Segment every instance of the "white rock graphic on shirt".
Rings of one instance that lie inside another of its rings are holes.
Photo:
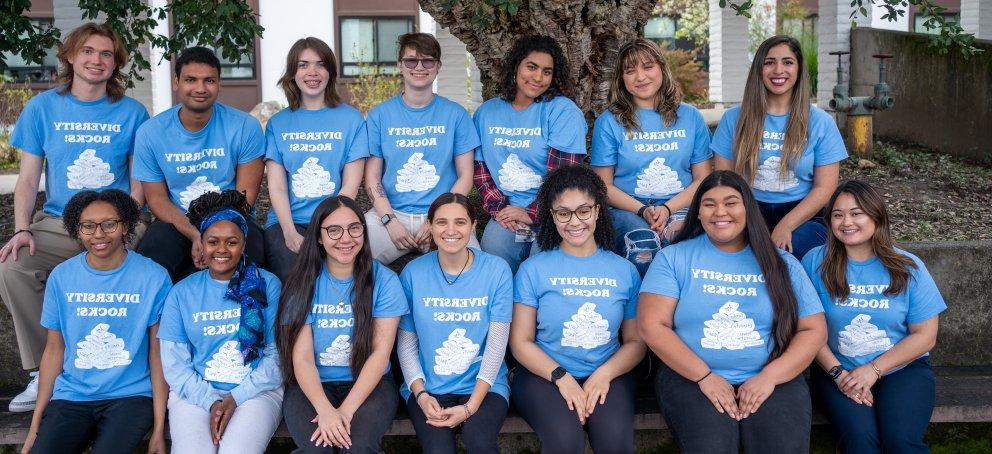
[[[97,156],[95,149],[86,149],[79,156],[72,165],[67,166],[67,187],[71,189],[98,189],[110,185],[114,180],[115,176],[110,171],[110,165]]]
[[[704,321],[704,336],[701,340],[702,347],[710,349],[718,349],[739,350],[749,347],[762,346],[765,342],[755,330],[755,324],[753,319],[749,319],[744,313],[738,310],[739,304],[728,300],[713,316],[711,320]]]
[[[859,314],[853,318],[851,322],[838,335],[839,350],[842,355],[849,357],[862,356],[877,352],[889,350],[893,345],[886,332],[870,322],[871,318],[868,314]]]
[[[456,328],[449,335],[439,348],[435,350],[436,355],[435,357],[434,372],[438,375],[453,375],[465,373],[473,362],[482,361],[479,355],[480,345],[476,344],[470,339],[465,337],[466,330],[461,328]]]
[[[224,343],[206,364],[204,372],[204,378],[210,381],[236,384],[240,384],[243,380],[251,371],[250,366],[245,364],[242,352],[239,350],[237,341],[231,340]]]
[[[74,361],[75,367],[79,369],[108,369],[113,367],[129,365],[132,361],[129,352],[124,349],[124,341],[109,331],[109,325],[102,323],[95,326],[83,341],[77,343],[76,357]]]
[[[526,191],[540,186],[542,182],[542,177],[524,163],[515,153],[511,153],[498,172],[499,185],[502,190],[509,191]]]
[[[754,189],[772,192],[783,192],[791,188],[798,186],[799,183],[792,170],[787,170],[785,175],[780,174],[781,158],[777,156],[771,156],[758,166],[753,184]]]
[[[292,176],[292,190],[295,197],[300,198],[313,198],[324,197],[333,194],[336,185],[331,179],[331,174],[318,163],[318,158],[314,157],[310,157],[305,160],[303,164]]]
[[[665,164],[665,158],[658,157],[651,161],[648,167],[638,176],[636,187],[634,191],[636,195],[644,197],[657,197],[680,193],[684,188],[681,183],[678,173]]]
[[[412,154],[404,165],[397,173],[395,188],[399,192],[418,192],[427,191],[435,187],[441,178],[437,174],[436,167],[423,159],[423,153],[419,153]]]
[[[209,192],[221,192],[221,188],[218,186],[208,181],[206,176],[199,176],[183,191],[179,194],[180,198],[180,205],[187,210],[191,202],[203,194]]]
[[[570,321],[564,322],[563,326],[561,343],[562,347],[577,347],[587,349],[595,348],[606,344],[610,341],[609,322],[595,311],[596,305],[588,302],[582,305],[572,317]]]
[[[334,339],[329,347],[319,354],[319,362],[321,366],[329,367],[332,366],[342,366],[346,367],[350,366],[351,348],[350,336],[345,334],[341,334]]]

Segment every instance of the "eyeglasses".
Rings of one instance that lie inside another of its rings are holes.
[[[353,238],[358,238],[362,236],[364,232],[364,227],[359,221],[354,223],[350,224],[346,228],[336,225],[331,225],[326,227],[322,227],[327,233],[330,239],[336,240],[342,238],[345,230],[347,230],[350,237]]]
[[[105,234],[114,233],[117,229],[119,224],[123,222],[122,220],[118,219],[108,220],[98,223],[86,221],[79,224],[78,228],[81,233],[88,235],[94,234],[98,226]]]
[[[582,205],[574,210],[570,210],[565,208],[552,209],[551,212],[556,222],[565,224],[572,220],[573,215],[580,220],[586,220],[590,219],[594,210],[596,205],[591,206],[589,205]]]
[[[421,59],[415,58],[402,58],[401,61],[407,69],[414,69],[418,67],[418,63],[425,69],[429,70],[435,68],[438,60],[431,58],[425,58]]]

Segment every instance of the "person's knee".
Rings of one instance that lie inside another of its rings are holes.
[[[918,448],[926,446],[923,443],[923,433],[916,433],[912,430],[907,430],[906,426],[900,426],[892,425],[895,427],[887,427],[879,431],[878,436],[879,442],[882,448],[883,452],[911,452],[918,451]]]
[[[542,448],[542,452],[571,453],[583,453],[585,449],[585,439],[584,432],[580,430],[573,430],[572,424],[555,424],[550,428],[538,434]]]

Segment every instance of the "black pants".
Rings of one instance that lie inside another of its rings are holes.
[[[466,452],[473,454],[483,453],[498,454],[498,437],[508,410],[508,403],[503,397],[495,393],[491,392],[486,395],[477,412],[455,429],[441,428],[429,425],[421,408],[417,403],[413,394],[408,398],[407,405],[409,415],[424,453],[435,454],[452,454],[457,452],[455,438],[456,430],[460,430]],[[471,395],[446,394],[433,396],[443,408],[459,406],[467,402]]]
[[[48,454],[83,453],[92,442],[91,454],[118,453],[132,453],[152,427],[154,420],[152,398],[139,396],[126,398],[85,402],[61,400],[52,400],[45,408],[36,440],[31,451],[33,453]]]
[[[518,365],[511,388],[511,398],[517,410],[533,429],[540,439],[542,453],[583,453],[585,449],[584,430],[588,435],[590,444],[595,454],[634,452],[634,416],[635,380],[631,372],[612,380],[605,404],[596,406],[584,427],[579,421],[575,411],[569,410],[557,387],[544,379]],[[579,384],[584,383],[585,379],[580,379]]]
[[[812,412],[809,391],[804,377],[800,375],[788,382],[778,385],[756,412],[739,422],[724,413],[719,413],[697,384],[683,377],[663,364],[656,378],[656,394],[665,419],[683,453],[738,454],[742,448],[744,453],[808,453]]]
[[[298,254],[293,252],[287,248],[283,234],[283,230],[280,224],[276,223],[264,230],[264,237],[266,260],[270,271],[278,277],[284,285],[288,275],[295,261]],[[302,235],[306,232],[306,226],[301,224],[295,224],[296,231]]]
[[[136,249],[137,252],[151,259],[166,269],[169,273],[174,283],[197,271],[192,261],[191,254],[192,243],[170,223],[155,220],[149,226]],[[245,253],[258,267],[266,268],[263,233],[260,227],[253,220],[249,220]]]
[[[352,417],[350,438],[352,442],[352,449],[340,449],[332,447],[316,447],[310,438],[318,426],[311,421],[316,415],[315,409],[300,388],[296,385],[286,386],[283,403],[283,413],[287,427],[297,447],[294,454],[309,453],[380,453],[380,441],[395,417],[399,399],[398,389],[390,376],[384,376]],[[322,384],[325,394],[333,406],[338,407],[352,389],[354,382],[326,382]]]

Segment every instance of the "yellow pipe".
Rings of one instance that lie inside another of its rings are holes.
[[[873,140],[872,122],[873,118],[872,115],[848,115],[847,120],[847,129],[850,148],[861,158],[866,159],[870,159]]]

